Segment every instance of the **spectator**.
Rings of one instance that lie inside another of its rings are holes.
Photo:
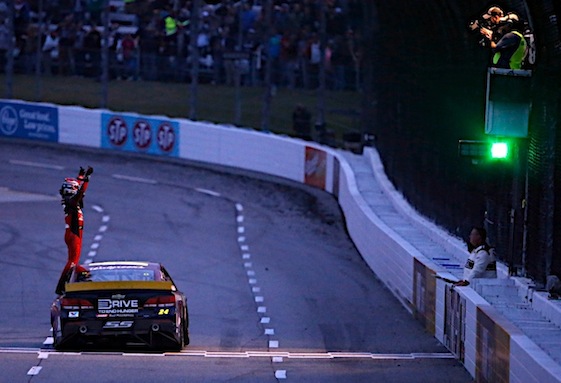
[[[23,59],[24,59],[25,73],[30,74],[35,72],[38,62],[40,62],[38,52],[38,46],[40,45],[39,36],[39,30],[38,25],[30,24],[26,33],[25,38],[24,50],[22,53]]]
[[[89,29],[84,38],[83,48],[84,66],[84,75],[88,77],[97,77],[100,75],[101,51],[101,34],[95,25],[91,25]]]
[[[126,33],[120,41],[118,45],[118,49],[122,56],[122,78],[130,80],[137,80],[136,72],[137,74],[137,42],[130,33]]]
[[[25,45],[26,35],[30,20],[30,7],[26,0],[15,0],[13,10],[14,14],[13,20],[13,24],[15,40],[15,46],[14,57],[18,56],[25,50]]]
[[[307,140],[311,140],[311,114],[307,108],[301,104],[298,104],[295,109],[292,116],[293,126],[293,130],[296,137],[302,138]]]
[[[295,79],[298,62],[298,55],[297,38],[296,34],[286,31],[281,39],[280,64],[282,76],[281,85],[286,86],[292,90],[295,86]]]
[[[53,30],[48,34],[42,47],[43,56],[43,60],[45,67],[45,72],[50,75],[54,74],[53,67],[58,65],[59,51],[59,32],[58,28]]]
[[[299,32],[303,24],[304,16],[301,4],[297,3],[292,3],[292,9],[289,13],[287,17],[286,27],[288,32],[295,33]]]
[[[256,14],[251,4],[247,2],[243,2],[243,7],[241,13],[241,21],[242,31],[245,38],[250,30],[255,28]]]
[[[9,48],[10,42],[10,33],[9,29],[7,25],[7,21],[3,15],[0,15],[0,73],[5,73],[5,68],[7,61],[7,53]]]
[[[471,230],[467,246],[469,253],[469,257],[464,267],[464,273],[463,280],[456,282],[456,285],[461,286],[467,286],[476,278],[497,278],[496,261],[494,254],[494,250],[487,242],[487,234],[485,229],[480,227],[475,227]]]
[[[341,36],[336,36],[333,42],[333,48],[331,61],[332,61],[334,79],[333,84],[333,90],[343,90],[347,88],[348,68],[351,68],[353,64],[353,58],[344,38]]]
[[[261,3],[252,1],[235,2],[230,0],[222,0],[217,5],[203,4],[200,11],[202,31],[196,35],[202,64],[207,65],[215,83],[223,83],[225,71],[229,84],[233,84],[233,75],[236,71],[236,64],[240,64],[243,72],[251,84],[258,84],[263,78],[262,62],[266,59],[271,59],[273,72],[272,77],[274,83],[281,86],[314,88],[319,84],[319,73],[320,47],[319,40],[320,12],[319,2],[312,0],[275,0],[270,24],[264,24],[264,8]],[[141,51],[135,61],[143,67],[133,70],[146,79],[186,79],[180,73],[189,61],[187,49],[190,37],[187,28],[193,4],[193,0],[134,0],[139,22],[136,42]],[[83,22],[100,25],[103,0],[44,0],[45,17],[43,21],[52,26],[58,25],[58,49],[50,51],[54,56],[45,57],[47,73],[58,64],[58,73],[98,76],[101,68],[101,33],[92,28],[81,26]],[[356,40],[351,44],[345,39],[344,30],[357,27],[361,18],[361,2],[357,0],[327,0],[326,5],[327,29],[330,45],[326,47],[326,64],[329,64],[330,46],[332,51],[333,77],[330,82],[334,89],[345,89],[350,81],[352,68],[348,64],[348,55],[341,50],[341,39],[348,44],[356,68],[360,69],[360,51],[356,46]],[[19,39],[14,53],[21,52],[21,59],[18,63],[28,74],[34,65],[33,42],[39,38],[26,38],[26,34],[37,32],[20,26],[30,25],[30,8],[37,12],[37,0],[14,0],[16,11],[15,25]],[[236,62],[223,60],[222,56],[225,51],[235,51],[239,49],[251,53],[251,61]],[[110,73],[115,77],[126,72],[129,78],[130,70],[123,72],[124,57],[119,64],[114,50],[110,54]],[[123,12],[127,7],[116,8],[111,5],[111,12]],[[43,39],[52,43],[52,36],[44,35]],[[271,33],[271,40],[265,41],[263,37]],[[109,46],[116,48],[110,37]],[[119,25],[112,25],[112,31]]]
[[[75,74],[74,46],[77,32],[77,26],[74,20],[74,15],[69,13],[59,25],[60,36],[59,43],[59,73],[62,75]]]
[[[139,34],[139,42],[140,46],[142,71],[144,80],[153,81],[158,80],[158,57],[161,33],[158,31],[156,22],[152,22],[145,28],[141,28]]]
[[[321,60],[321,53],[319,37],[317,33],[313,33],[309,42],[307,53],[308,57],[308,73],[310,77],[310,88],[317,88],[319,84],[319,68]]]

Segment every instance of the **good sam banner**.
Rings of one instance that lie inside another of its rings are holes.
[[[102,113],[101,120],[102,118],[101,129],[102,147],[107,148],[161,155],[177,156],[179,144],[179,124],[173,121],[150,118],[142,116],[136,116]]]
[[[42,106],[38,105],[8,102],[0,102],[0,136],[56,142],[58,141],[58,109],[54,107]]]

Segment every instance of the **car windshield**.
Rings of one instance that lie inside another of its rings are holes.
[[[101,268],[92,267],[90,270],[91,276],[89,280],[94,282],[101,281],[155,281],[155,275],[154,270],[144,268],[130,267],[114,266],[112,267],[105,267]]]

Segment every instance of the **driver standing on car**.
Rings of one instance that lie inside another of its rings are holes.
[[[67,273],[74,265],[78,264],[80,258],[82,242],[82,235],[84,222],[83,211],[83,199],[88,186],[90,176],[93,172],[93,167],[88,167],[86,171],[81,166],[79,172],[77,179],[66,177],[59,191],[62,198],[61,203],[64,209],[65,217],[65,242],[68,248],[68,259],[55,290],[56,294],[62,294]]]

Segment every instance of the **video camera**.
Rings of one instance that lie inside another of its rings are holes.
[[[481,29],[487,29],[493,32],[493,40],[496,42],[505,34],[514,29],[520,30],[520,19],[518,15],[514,13],[509,13],[500,18],[500,22],[497,24],[492,24],[490,14],[486,13],[476,20],[470,22],[468,26],[471,32],[481,35]],[[482,36],[479,42],[480,45],[487,46],[489,41],[486,37]],[[522,27],[521,33],[524,29]]]
[[[476,20],[471,21],[468,26],[470,31],[477,34],[480,38],[478,44],[485,47],[489,44],[489,40],[483,36],[482,37],[481,31],[483,28],[491,30],[493,29],[493,25],[489,17],[484,17],[488,15],[484,15]]]

